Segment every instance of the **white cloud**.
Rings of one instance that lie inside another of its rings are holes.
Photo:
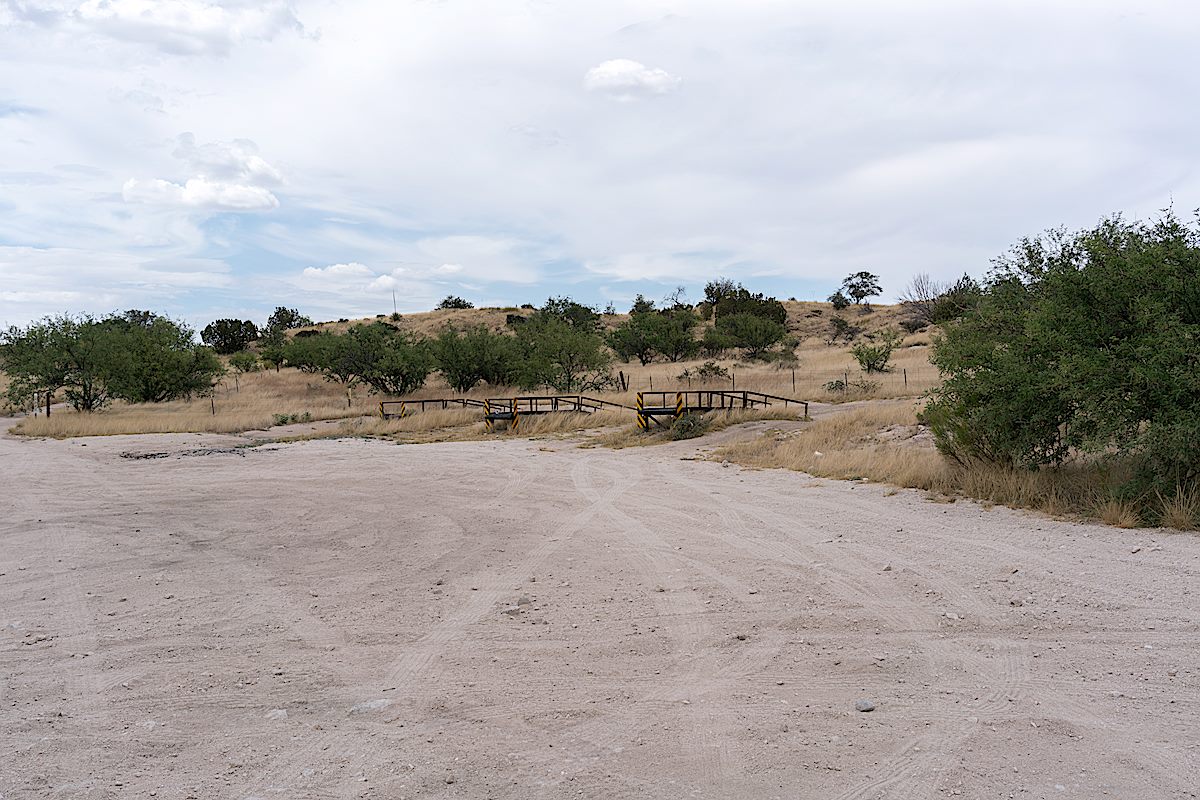
[[[178,145],[172,155],[184,161],[200,176],[217,180],[230,181],[261,186],[282,185],[283,177],[279,171],[260,156],[256,145],[252,140],[238,139],[226,143],[218,142],[197,145],[193,133],[183,133],[178,138]]]
[[[606,61],[588,70],[584,78],[584,87],[590,91],[607,93],[620,99],[632,99],[636,97],[666,94],[677,87],[681,79],[660,68],[651,69],[639,62],[627,59],[616,59]]]
[[[189,179],[182,185],[159,179],[144,180],[130,179],[124,183],[122,194],[126,202],[139,203],[219,211],[252,211],[276,209],[279,205],[278,199],[269,191],[260,187],[214,182],[202,177]]]
[[[120,308],[139,307],[160,310],[179,310],[178,299],[193,291],[222,289],[232,285],[228,265],[218,260],[181,257],[160,257],[134,256],[124,253],[65,247],[41,248],[0,245],[0,324],[22,322],[44,316],[68,312],[106,313]]]
[[[302,30],[291,3],[275,1],[252,3],[219,3],[196,0],[88,0],[73,10],[72,18],[84,28],[121,40],[151,45],[166,52],[176,54],[227,54],[236,43],[247,40],[270,40],[284,30]]]
[[[232,142],[197,145],[192,133],[184,133],[178,139],[178,145],[172,155],[186,162],[190,171],[200,173],[182,184],[160,179],[129,179],[124,183],[122,195],[126,202],[218,211],[254,211],[271,210],[279,207],[278,198],[266,187],[280,185],[283,180],[281,173],[259,155],[253,141],[241,139]]]

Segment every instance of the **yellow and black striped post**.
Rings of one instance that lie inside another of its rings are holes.
[[[406,416],[406,402],[401,402],[400,407],[400,412],[399,416],[402,418]]]
[[[648,419],[644,412],[644,398],[642,392],[638,392],[636,396],[637,424],[640,430],[644,431],[648,431]]]
[[[379,407],[379,412],[381,419],[386,419],[385,409],[384,402],[380,400]]]
[[[683,416],[684,410],[684,396],[682,392],[677,392],[674,419],[677,420]]]
[[[516,398],[514,398],[512,402],[512,408],[511,406],[512,416],[510,422],[510,431],[516,431],[518,427],[518,411]]]
[[[483,402],[485,428],[488,433],[492,432],[494,428],[494,422],[491,417],[490,401],[486,399]]]

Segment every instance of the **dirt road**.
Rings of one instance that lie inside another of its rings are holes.
[[[524,440],[409,446],[362,440],[317,441],[229,452],[233,437],[190,435],[42,441],[0,437],[0,798],[841,798],[1192,798],[1200,785],[1200,540],[1194,535],[1081,526],[969,503],[934,504],[916,493],[692,460],[688,443],[614,451]]]

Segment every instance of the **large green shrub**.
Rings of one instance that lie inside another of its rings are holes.
[[[194,344],[192,330],[185,325],[146,311],[130,311],[99,319],[66,315],[47,319],[24,328],[10,327],[0,338],[10,383],[7,395],[14,405],[26,405],[34,392],[52,393],[64,388],[67,401],[78,411],[97,411],[116,398],[134,402],[160,402],[207,391],[224,369],[212,349]]]
[[[1170,212],[1154,224],[1107,219],[1092,229],[1070,234],[1060,230],[1020,242],[998,265],[979,292],[977,303],[936,337],[932,361],[942,372],[943,384],[935,390],[925,414],[941,451],[958,460],[980,459],[1012,466],[1059,464],[1079,454],[1124,460],[1134,465],[1136,477],[1126,491],[1172,493],[1195,484],[1200,474],[1200,247],[1200,227],[1183,223]]]
[[[490,331],[482,325],[464,330],[448,327],[442,330],[432,344],[436,364],[450,387],[459,392],[466,392],[481,381],[494,385],[510,385],[515,377],[519,357],[515,337]]]

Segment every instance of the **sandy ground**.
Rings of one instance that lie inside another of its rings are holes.
[[[58,441],[0,440],[0,798],[878,798],[1192,798],[1200,785],[1200,646],[1198,638],[1200,539],[1192,535],[1083,526],[968,503],[934,504],[915,493],[693,460],[694,442],[614,451],[524,440],[409,446],[362,440],[316,441],[232,451],[233,436],[169,435]],[[133,460],[122,453],[167,455]]]

